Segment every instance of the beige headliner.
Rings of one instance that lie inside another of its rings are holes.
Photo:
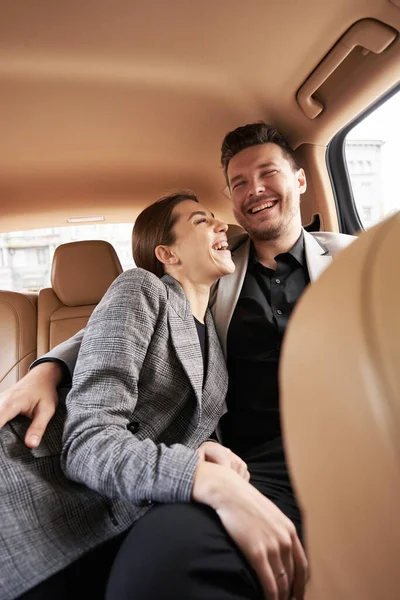
[[[161,194],[177,187],[191,187],[222,216],[231,220],[229,203],[223,194],[224,182],[219,165],[219,148],[225,132],[252,120],[267,119],[282,129],[296,147],[304,143],[324,147],[336,131],[400,79],[400,44],[398,39],[383,55],[374,55],[368,64],[346,78],[345,70],[332,91],[327,88],[327,109],[317,120],[306,119],[296,102],[296,91],[337,40],[354,22],[366,17],[379,19],[400,31],[400,8],[388,0],[302,0],[247,0],[175,0],[141,1],[71,0],[64,2],[0,0],[0,231],[64,224],[67,216],[102,214],[110,221],[133,220],[138,210]]]

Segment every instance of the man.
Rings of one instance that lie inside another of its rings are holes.
[[[301,518],[291,486],[285,459],[280,426],[278,386],[278,369],[281,344],[290,314],[308,283],[315,280],[330,263],[333,255],[353,241],[351,236],[329,233],[308,234],[301,227],[300,197],[306,189],[306,178],[286,140],[273,128],[262,122],[238,128],[227,135],[222,146],[222,164],[231,195],[234,214],[238,222],[249,234],[232,239],[232,254],[236,267],[235,273],[222,279],[214,291],[211,303],[219,337],[227,358],[230,380],[227,402],[228,410],[220,425],[220,440],[247,462],[252,484],[275,504],[293,522],[301,537]],[[258,516],[262,537],[248,533],[254,548],[245,553],[251,564],[251,568],[224,530],[213,512],[200,505],[155,506],[135,529],[135,536],[126,540],[123,557],[114,565],[110,580],[109,597],[129,598],[132,589],[136,598],[213,599],[262,598],[262,587],[272,599],[288,598],[295,578],[293,545],[284,536],[275,536],[274,525],[279,519],[274,511]],[[26,438],[27,445],[37,445],[54,410],[56,387],[61,377],[61,368],[45,362],[0,398],[0,426],[20,412],[34,418]],[[46,356],[46,360],[57,360],[67,376],[73,369],[81,336],[77,336]],[[247,512],[258,509],[249,502]]]

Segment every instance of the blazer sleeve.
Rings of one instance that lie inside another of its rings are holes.
[[[29,369],[31,369],[43,362],[50,362],[54,361],[62,364],[64,372],[64,375],[62,384],[69,384],[74,372],[75,367],[78,355],[85,330],[84,328],[75,334],[74,336],[58,345],[50,351],[32,363]]]
[[[190,501],[194,474],[199,458],[197,451],[178,444],[170,446],[155,443],[150,439],[140,440],[127,429],[137,402],[139,375],[158,319],[166,307],[166,290],[164,284],[155,276],[139,268],[124,273],[115,280],[93,313],[88,323],[75,370],[72,388],[67,398],[67,415],[63,438],[62,466],[67,477],[81,483],[111,499],[122,499],[136,505],[146,501],[171,503]]]

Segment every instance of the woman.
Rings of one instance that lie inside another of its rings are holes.
[[[17,417],[1,430],[0,484],[2,496],[0,597],[4,600],[15,598],[45,580],[50,580],[25,597],[56,597],[53,576],[93,548],[125,531],[147,511],[151,502],[190,502],[193,478],[200,460],[219,445],[210,442],[199,452],[198,448],[213,432],[224,410],[227,376],[221,350],[207,306],[210,287],[217,278],[234,270],[226,240],[226,226],[201,207],[194,195],[183,193],[164,198],[147,208],[137,219],[133,239],[135,262],[140,268],[123,273],[113,284],[90,318],[66,409],[60,405],[39,447],[30,451],[23,445],[26,421]],[[60,465],[61,433],[67,413],[63,459],[66,474],[80,483],[67,481]],[[234,465],[246,476],[246,468],[238,459]],[[61,589],[73,576],[71,569],[65,581],[60,577]],[[162,274],[174,272],[177,278]]]

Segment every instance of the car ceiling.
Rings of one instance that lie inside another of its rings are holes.
[[[325,55],[352,24],[366,17],[380,20],[400,31],[400,0],[338,0],[327,3],[316,0],[256,0],[148,1],[96,0],[57,2],[39,0],[29,3],[0,0],[0,231],[66,224],[66,217],[99,214],[112,222],[134,220],[136,212],[162,194],[177,188],[191,188],[223,217],[230,219],[229,203],[223,192],[225,185],[218,157],[223,134],[239,125],[262,119],[277,125],[296,147],[304,143],[326,145],[334,133],[400,79],[400,46],[397,40],[383,57],[376,56],[370,69],[345,82],[319,118],[310,121],[296,103],[296,92]]]

